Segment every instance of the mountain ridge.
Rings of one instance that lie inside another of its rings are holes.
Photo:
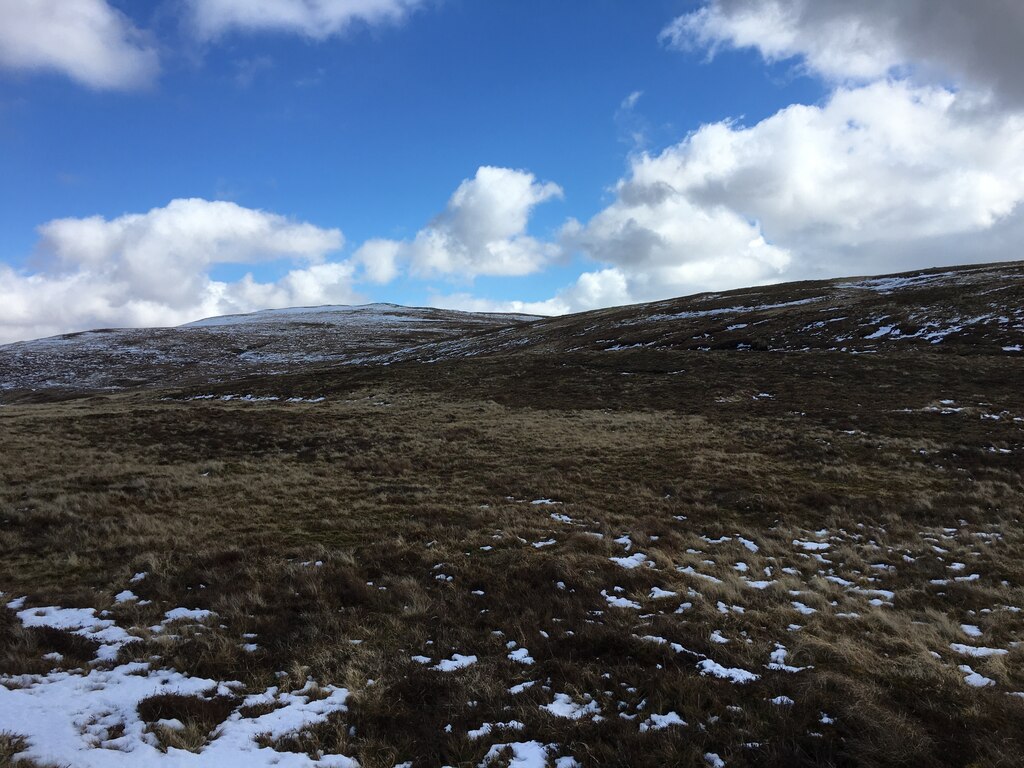
[[[28,393],[71,395],[145,387],[180,387],[343,366],[417,363],[506,354],[605,354],[637,349],[683,352],[741,352],[874,354],[892,350],[1016,355],[1024,351],[1024,261],[937,268],[879,276],[864,276],[786,283],[714,292],[551,317],[506,313],[477,313],[380,303],[284,308],[208,318],[171,328],[95,330],[0,346],[0,389],[10,397]]]

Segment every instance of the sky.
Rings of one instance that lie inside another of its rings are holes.
[[[557,314],[753,285],[1021,258],[1024,228],[1024,7],[1020,0],[643,0],[0,0],[0,343],[100,327],[177,325],[204,317],[276,307],[383,302],[473,310]]]

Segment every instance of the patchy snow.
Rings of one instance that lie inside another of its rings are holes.
[[[801,615],[810,615],[815,613],[818,611],[815,609],[810,607],[799,601],[792,601],[791,603],[794,609],[798,611]]]
[[[478,659],[476,655],[463,655],[455,652],[450,659],[443,659],[430,669],[442,672],[450,672],[462,669],[476,663]]]
[[[824,542],[806,541],[794,539],[792,544],[807,551],[822,551],[826,550],[830,547],[829,543]]]
[[[890,603],[894,600],[895,594],[893,591],[880,589],[867,589],[855,587],[849,590],[856,594],[876,598],[869,601],[872,605],[878,605],[883,603]]]
[[[985,687],[995,685],[995,681],[976,672],[968,665],[959,665],[959,670],[965,674],[965,683],[970,686],[975,687]]]
[[[759,679],[759,675],[740,668],[731,668],[725,667],[710,659],[704,659],[696,664],[702,675],[711,675],[718,678],[728,680],[734,683],[743,684],[755,681]]]
[[[613,607],[634,609],[638,610],[642,608],[640,604],[631,600],[613,595],[609,595],[606,590],[602,590],[601,594],[607,601]]]
[[[791,673],[800,672],[813,667],[797,667],[786,664],[786,660],[788,655],[788,650],[781,643],[776,643],[775,648],[770,655],[771,662],[767,665],[768,669],[776,671],[783,671]]]
[[[169,610],[165,613],[164,624],[182,620],[189,620],[197,622],[202,622],[216,615],[212,611],[204,609],[190,609],[180,607]]]
[[[170,669],[156,669],[146,662],[135,662],[106,668],[96,667],[36,675],[0,676],[0,729],[24,736],[29,748],[18,757],[48,764],[74,765],[78,768],[183,768],[215,765],[224,768],[258,768],[265,766],[292,768],[310,765],[306,756],[259,747],[255,737],[266,733],[272,740],[324,721],[333,713],[346,711],[348,690],[332,686],[308,687],[288,694],[275,687],[246,697],[217,729],[215,737],[197,753],[178,750],[161,751],[149,725],[175,730],[185,726],[179,721],[166,719],[148,725],[138,714],[139,702],[153,695],[171,693],[188,696],[239,693],[244,684],[188,676]],[[22,610],[17,616],[27,626],[50,626],[101,641],[97,661],[112,661],[122,644],[135,639],[109,619],[96,618],[94,609],[48,607]],[[325,755],[318,764],[327,768],[357,768],[357,762],[343,755]],[[273,711],[254,717],[243,717],[239,709],[252,704],[273,704]]]
[[[984,647],[978,647],[957,643],[951,643],[950,648],[955,652],[964,655],[976,658],[982,658],[992,656],[1008,655],[1009,650]]]
[[[835,575],[827,575],[823,578],[828,581],[847,588],[853,587],[855,586],[854,582],[845,579]]]
[[[521,647],[511,651],[507,655],[508,659],[526,665],[530,665],[535,663],[535,661],[530,655],[528,649]]]
[[[68,631],[101,644],[96,658],[102,661],[113,661],[122,647],[126,644],[141,639],[130,634],[112,620],[97,617],[95,609],[89,608],[66,608],[51,606],[48,607],[29,608],[18,611],[17,616],[25,627],[48,627]],[[14,601],[7,606],[24,604]]]
[[[17,678],[19,683],[28,683],[28,687],[10,690],[0,685],[0,723],[4,729],[25,736],[30,748],[20,756],[46,763],[70,764],[80,768],[140,768],[167,766],[217,766],[221,768],[294,767],[310,765],[307,757],[258,747],[255,736],[266,733],[274,739],[325,720],[332,713],[346,711],[347,690],[326,686],[326,698],[315,700],[308,695],[280,693],[273,687],[264,693],[246,698],[243,703],[275,703],[281,707],[263,716],[245,718],[236,710],[218,729],[218,735],[197,754],[178,750],[163,753],[137,713],[138,702],[152,695],[166,693],[197,695],[223,685],[213,680],[187,677],[169,670],[150,670],[147,664],[132,663],[104,671],[91,670],[87,675],[63,672]],[[358,763],[343,755],[325,756],[318,765],[338,768],[356,768]]]
[[[881,338],[894,332],[899,333],[895,326],[891,325],[882,326],[874,332],[863,338],[871,340]]]
[[[954,272],[942,272],[944,273],[922,274],[898,277],[879,277],[850,282],[839,283],[836,287],[843,288],[853,288],[874,291],[881,294],[887,294],[902,289],[919,287],[935,281],[941,281],[945,278],[956,277],[958,273]]]
[[[644,732],[651,730],[661,730],[673,726],[686,726],[687,724],[674,710],[663,714],[652,713],[644,722],[639,723],[639,731]]]
[[[521,730],[526,726],[521,722],[513,720],[508,722],[490,723],[483,723],[479,729],[472,729],[467,732],[467,737],[472,740],[477,740],[492,733],[492,731],[501,729],[508,730]]]
[[[623,568],[632,569],[646,565],[648,567],[653,567],[653,563],[649,561],[647,555],[643,553],[637,552],[632,555],[627,557],[611,557],[610,560]]]
[[[665,638],[658,636],[647,635],[637,638],[649,642],[653,642],[660,645],[668,645],[675,653],[684,653],[695,656],[702,656],[702,655],[688,649],[676,642],[670,642]]]
[[[537,741],[502,743],[492,745],[477,768],[488,768],[502,755],[508,751],[512,753],[510,760],[506,763],[501,763],[509,768],[546,768],[549,764],[548,760],[549,754],[557,751],[558,747],[554,744],[544,745]],[[559,757],[554,759],[554,768],[578,768],[579,764],[573,757]]]
[[[696,571],[692,566],[686,566],[684,567],[677,567],[677,571],[684,574],[701,578],[716,584],[722,583],[722,580],[714,576]]]
[[[600,709],[597,701],[591,699],[587,703],[581,704],[574,701],[567,693],[555,693],[553,703],[540,707],[553,715],[558,717],[576,720],[591,716],[599,716]]]

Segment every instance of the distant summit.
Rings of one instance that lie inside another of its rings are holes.
[[[336,305],[276,309],[204,319],[175,328],[95,330],[0,346],[0,397],[5,400],[13,395],[60,396],[142,387],[199,384],[325,366],[369,362],[398,351],[453,338],[469,339],[492,330],[514,327],[540,318],[531,315],[474,313],[431,308],[415,308],[389,304],[372,304],[357,306]]]
[[[470,313],[431,308],[411,307],[389,303],[372,303],[363,305],[329,305],[260,310],[255,312],[211,317],[185,324],[180,328],[194,328],[249,324],[267,324],[285,322],[306,322],[350,325],[360,323],[385,324],[398,321],[417,322],[451,319],[454,315],[471,322],[474,317],[484,324],[497,321],[523,322],[535,320],[540,316],[517,314],[493,313]]]

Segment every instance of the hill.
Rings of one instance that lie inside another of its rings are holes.
[[[1020,353],[1024,342],[1024,262],[945,269],[935,269],[887,276],[792,283],[693,296],[546,319],[526,327],[500,330],[472,339],[451,339],[396,354],[401,359],[426,359],[495,353],[507,349],[560,353],[584,351],[618,351],[643,347],[656,350],[801,352],[820,351],[860,354],[908,348],[954,351],[970,354]]]
[[[176,765],[388,766],[1015,766],[1024,752],[1024,451],[1022,263],[748,289],[546,319],[443,317],[435,337],[367,336],[352,357],[182,374],[172,365],[142,386],[98,393],[90,382],[29,393],[7,390],[0,420],[0,714],[0,752],[44,765]],[[236,322],[167,333],[231,333]],[[270,327],[306,333],[275,314]],[[244,336],[255,339],[263,322],[245,321]]]
[[[404,361],[429,362],[506,354],[557,355],[646,349],[655,352],[679,351],[824,352],[874,354],[891,350],[970,354],[1020,354],[1024,348],[1024,261],[885,276],[793,283],[694,296],[549,318],[524,315],[472,313],[382,304],[296,308],[210,318],[176,328],[100,330],[0,346],[0,389],[9,400],[31,393],[59,396],[151,386],[181,386],[326,369],[338,365],[371,365]]]
[[[355,306],[328,306],[282,309],[210,318],[174,328],[96,330],[0,346],[0,391],[27,393],[43,390],[50,396],[125,389],[132,387],[178,385],[276,373],[333,364],[354,364],[372,356],[453,337],[468,338],[488,328],[504,327],[537,319],[533,316],[471,313],[383,304]]]

